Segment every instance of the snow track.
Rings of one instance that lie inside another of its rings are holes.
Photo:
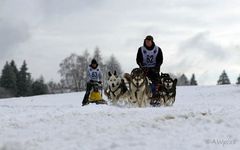
[[[144,150],[171,149],[175,150],[212,149],[224,149],[239,150],[240,146],[240,116],[240,87],[232,85],[228,86],[208,86],[186,87],[178,87],[176,102],[173,107],[151,108],[122,108],[114,106],[98,105],[92,104],[81,108],[81,101],[84,93],[77,93],[39,96],[23,98],[0,99],[0,150],[97,150],[105,150],[109,149],[120,150],[125,149],[130,150],[134,149]]]

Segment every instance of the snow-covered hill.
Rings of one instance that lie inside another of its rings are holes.
[[[149,108],[122,108],[114,106],[103,106],[89,105],[82,108],[81,103],[84,93],[77,93],[39,96],[23,98],[0,99],[0,150],[106,150],[110,149],[117,150],[169,150],[210,150],[208,149],[217,150],[240,150],[240,86],[229,85],[227,86],[211,86],[177,87],[177,97],[176,102],[173,107]]]

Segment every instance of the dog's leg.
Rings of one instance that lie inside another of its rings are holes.
[[[160,98],[160,106],[164,106],[165,104],[165,100],[166,96],[162,96],[164,97]]]
[[[107,88],[104,89],[104,94],[106,95],[109,100],[110,98],[110,90]]]
[[[146,107],[147,105],[146,101],[146,97],[144,97],[143,100],[143,106]]]

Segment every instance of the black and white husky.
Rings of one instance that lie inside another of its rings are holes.
[[[149,97],[151,96],[151,92],[149,86],[149,80],[146,76],[143,70],[139,68],[136,68],[132,70],[131,74],[125,73],[124,77],[126,78],[129,83],[129,90],[131,97],[132,104],[133,103],[137,103],[138,107],[146,107],[150,102]]]
[[[163,84],[162,94],[164,101],[164,105],[167,106],[172,106],[175,101],[176,93],[176,91],[177,79],[173,79],[169,76],[170,77],[166,77],[162,78],[162,86]]]
[[[176,93],[176,91],[177,79],[175,79],[171,78],[169,74],[165,73],[161,73],[160,80],[158,87],[156,89],[156,94],[154,98],[152,98],[150,104],[155,107],[158,106],[172,106],[175,101]]]
[[[124,81],[121,77],[117,75],[116,71],[113,72],[115,73],[108,72],[107,89],[104,90],[105,95],[107,96],[112,103],[112,104],[116,105],[119,101],[124,101],[128,102],[129,97],[130,99],[130,94],[126,85]]]

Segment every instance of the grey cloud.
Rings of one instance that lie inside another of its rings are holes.
[[[9,52],[9,51],[13,50],[13,48],[19,44],[24,42],[30,38],[29,28],[28,27],[26,23],[22,22],[9,21],[5,19],[1,19],[0,17],[0,50],[1,54],[0,57],[5,57],[3,56]]]
[[[218,44],[217,44],[210,39],[210,33],[206,32],[200,32],[202,33],[198,33],[192,37],[182,42],[179,46],[177,53],[171,56],[173,60],[175,60],[173,64],[171,60],[167,65],[169,70],[174,70],[182,72],[190,72],[195,69],[197,68],[202,70],[202,69],[206,70],[210,68],[214,68],[217,65],[223,65],[224,61],[228,61],[230,56],[225,48]]]
[[[40,1],[40,6],[42,9],[44,14],[48,16],[49,17],[59,15],[68,15],[75,12],[81,12],[89,8],[94,7],[97,5],[101,4],[101,2],[97,0],[60,0],[62,1],[56,0],[44,0]]]
[[[210,59],[210,60],[214,59],[221,60],[227,58],[227,54],[228,55],[225,49],[220,45],[216,43],[215,43],[209,39],[209,33],[207,32],[203,32],[195,35],[191,38],[186,41],[180,45],[180,49],[179,53],[183,54],[181,53],[183,52],[187,54],[192,54],[196,56],[201,55],[201,54],[205,56],[203,57]]]

